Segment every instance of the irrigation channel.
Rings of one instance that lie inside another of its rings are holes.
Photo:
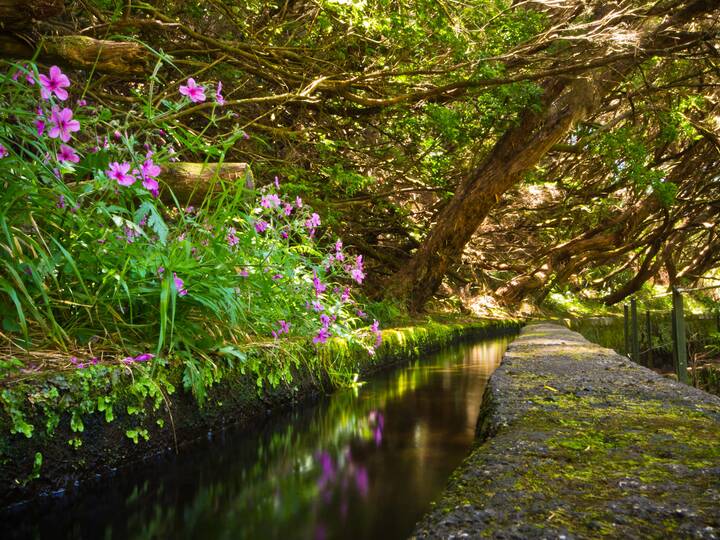
[[[171,459],[134,468],[70,498],[66,496],[18,513],[3,524],[3,538],[102,538],[107,539],[194,538],[369,539],[406,538],[445,486],[449,476],[471,449],[486,381],[499,363],[511,336],[456,345],[391,371],[379,374],[357,388],[340,391],[316,404],[270,420],[258,433],[229,430],[196,444]]]

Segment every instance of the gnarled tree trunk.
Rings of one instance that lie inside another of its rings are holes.
[[[618,60],[572,80],[560,79],[545,84],[539,111],[529,109],[522,115],[518,124],[508,130],[496,144],[487,157],[460,185],[450,201],[439,214],[435,225],[408,265],[392,276],[384,294],[403,300],[413,310],[419,310],[439,287],[444,276],[453,265],[458,263],[465,246],[504,192],[522,179],[523,175],[535,167],[543,156],[568,133],[577,121],[585,117],[599,106],[603,97],[616,87],[648,55],[644,51],[681,46],[684,38],[677,31],[680,26],[700,15],[720,10],[720,6],[714,0],[691,0],[678,3],[678,10],[672,18],[658,21],[648,17],[641,17],[635,23],[639,38],[636,57],[620,56]]]

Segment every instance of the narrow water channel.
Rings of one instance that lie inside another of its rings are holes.
[[[120,474],[103,485],[50,510],[26,516],[3,533],[11,538],[174,539],[380,539],[406,538],[471,447],[486,380],[498,364],[507,345],[508,337],[455,346],[390,372],[380,374],[358,388],[337,393],[315,405],[271,420],[259,433],[228,430],[212,440],[196,444],[168,462]]]

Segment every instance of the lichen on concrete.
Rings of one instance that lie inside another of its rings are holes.
[[[577,334],[557,325],[541,324],[528,326],[511,346],[489,384],[477,428],[481,442],[452,477],[448,489],[416,528],[416,538],[666,538],[671,537],[720,538],[720,399],[636,365],[608,349],[593,345]]]

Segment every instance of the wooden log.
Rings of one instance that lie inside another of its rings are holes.
[[[33,20],[42,20],[57,16],[63,13],[65,5],[64,0],[34,0],[30,1],[20,0],[0,0],[0,28],[10,30],[29,23]]]
[[[144,73],[148,70],[148,66],[151,56],[148,50],[138,43],[130,42],[121,42],[95,39],[85,36],[68,35],[64,36],[48,36],[43,38],[39,45],[40,49],[39,60],[46,62],[52,62],[73,68],[88,70],[93,69],[99,72],[121,75],[135,75]],[[0,57],[21,60],[32,58],[35,52],[35,47],[11,34],[0,34]]]
[[[161,198],[167,204],[174,204],[176,198],[180,205],[200,204],[210,191],[221,192],[223,183],[238,183],[240,189],[254,189],[254,178],[248,163],[201,163],[177,162],[164,167],[160,180],[171,189],[161,190]]]
[[[41,55],[50,59],[55,59],[72,67],[83,69],[94,69],[100,72],[126,74],[140,74],[147,71],[150,58],[150,52],[140,44],[132,42],[121,42],[95,39],[86,36],[70,35],[68,36],[55,36],[43,38],[41,45]]]

